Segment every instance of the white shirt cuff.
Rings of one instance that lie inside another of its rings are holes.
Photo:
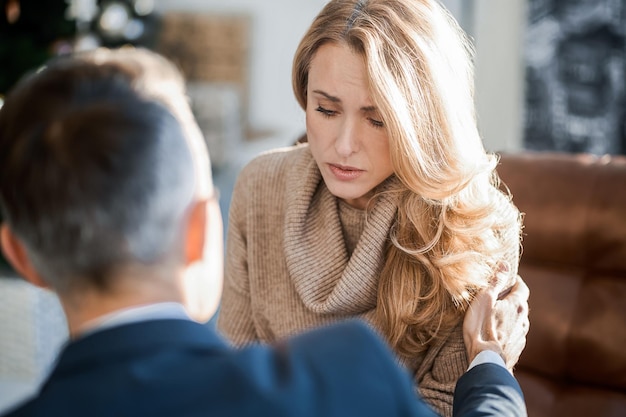
[[[506,368],[505,362],[501,356],[497,353],[493,351],[489,350],[485,350],[476,355],[476,356],[469,366],[468,371],[474,367],[481,364],[486,363],[492,363]]]

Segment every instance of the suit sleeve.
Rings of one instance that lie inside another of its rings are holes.
[[[454,398],[454,417],[485,417],[489,416],[526,417],[527,413],[522,391],[516,379],[504,367],[491,363],[486,363],[476,366],[461,377],[456,386]]]
[[[218,330],[237,347],[252,343],[258,340],[253,322],[248,269],[246,234],[247,230],[246,208],[248,204],[247,197],[248,177],[243,170],[235,185],[230,206],[227,238],[223,293],[217,323]]]

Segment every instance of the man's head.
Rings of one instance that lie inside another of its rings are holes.
[[[204,258],[206,203],[212,194],[209,162],[203,142],[186,100],[183,81],[176,69],[162,57],[144,50],[102,50],[69,58],[57,59],[38,72],[23,79],[7,97],[0,114],[0,208],[7,225],[2,230],[2,242],[7,256],[23,275],[30,275],[20,258],[25,258],[41,280],[63,296],[78,295],[85,290],[110,293],[118,284],[118,280],[128,280],[129,270],[140,271],[141,278],[146,280],[174,276],[192,263]],[[216,261],[221,255],[221,225],[218,213],[209,220],[212,235],[218,227],[219,237],[210,242]],[[220,260],[214,271],[222,269]]]

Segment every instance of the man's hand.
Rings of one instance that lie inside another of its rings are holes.
[[[490,287],[478,294],[469,306],[465,316],[463,328],[464,339],[468,355],[468,359],[471,363],[477,354],[484,350],[491,350],[501,355],[508,369],[512,371],[520,356],[526,343],[526,336],[529,330],[528,305],[529,289],[518,275],[512,286],[504,288],[504,280],[500,280]]]

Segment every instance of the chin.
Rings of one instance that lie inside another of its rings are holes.
[[[360,209],[364,209],[369,199],[369,196],[360,194],[361,195],[356,195],[352,192],[353,193],[345,192],[336,192],[330,187],[328,187],[331,194],[337,198],[342,200],[354,207]]]

